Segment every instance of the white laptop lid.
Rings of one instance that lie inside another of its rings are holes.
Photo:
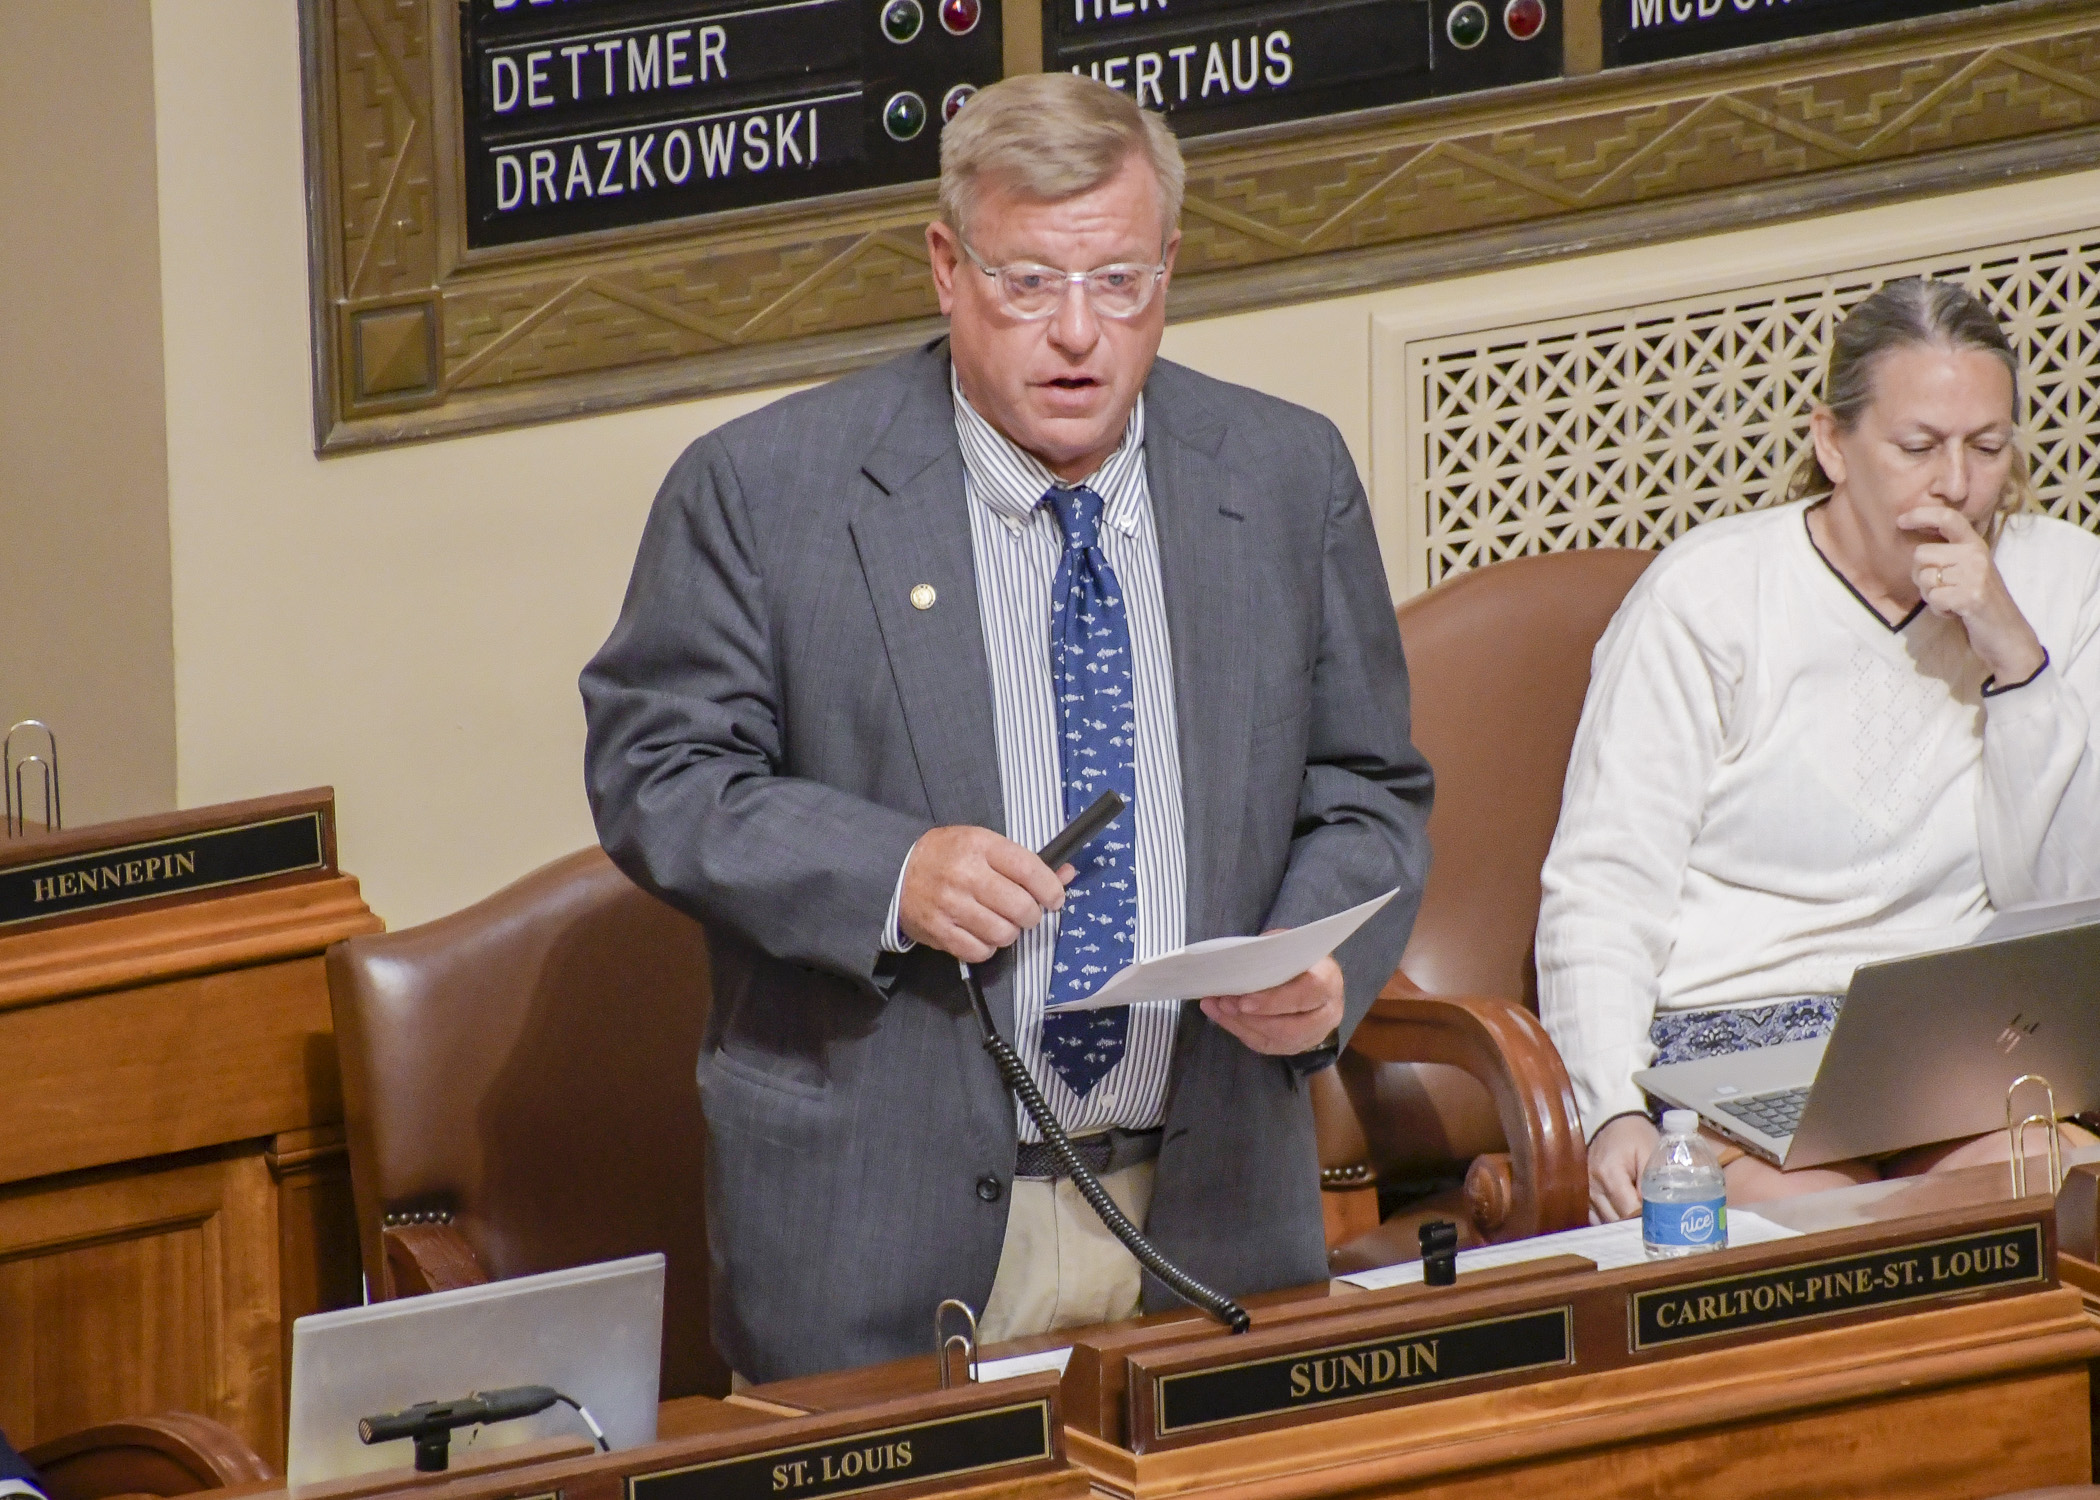
[[[523,1385],[550,1385],[589,1408],[615,1449],[642,1445],[655,1439],[663,1316],[664,1256],[649,1255],[304,1317],[294,1323],[287,1484],[294,1487],[413,1464],[412,1444],[407,1440],[364,1446],[356,1433],[359,1419],[428,1401],[457,1399],[476,1391]],[[537,1416],[454,1433],[452,1456],[565,1434],[589,1436],[575,1412],[560,1403]]]

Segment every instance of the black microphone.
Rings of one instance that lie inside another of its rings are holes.
[[[969,963],[958,963],[974,1013],[983,1031],[985,1049],[1077,1189],[1104,1224],[1141,1264],[1187,1301],[1213,1316],[1235,1334],[1246,1332],[1252,1320],[1237,1302],[1195,1279],[1165,1258],[1126,1216],[1079,1157],[1021,1058],[997,1031],[981,983]],[[1109,790],[1072,821],[1039,854],[1054,871],[1113,821],[1128,805],[1122,795]]]
[[[531,1416],[566,1398],[549,1386],[529,1385],[476,1393],[451,1401],[419,1403],[397,1412],[366,1417],[358,1422],[359,1439],[367,1445],[409,1438],[415,1442],[415,1469],[434,1473],[448,1469],[450,1432],[458,1428]]]

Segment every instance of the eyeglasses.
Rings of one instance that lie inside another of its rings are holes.
[[[964,240],[962,247],[974,265],[995,282],[1004,309],[1021,320],[1040,320],[1052,316],[1063,305],[1069,286],[1080,286],[1097,315],[1118,319],[1132,318],[1144,310],[1165,274],[1165,262],[1151,265],[1116,263],[1081,272],[1069,272],[1030,262],[1016,262],[1000,266],[989,266]]]

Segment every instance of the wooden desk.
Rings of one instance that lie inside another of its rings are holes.
[[[1395,1494],[1450,1500],[1501,1500],[1513,1492],[1558,1497],[1686,1495],[1973,1497],[2092,1478],[2088,1362],[2100,1354],[2100,1336],[2076,1287],[2066,1286],[1989,1301],[1950,1305],[1537,1383],[1301,1423],[1293,1427],[1143,1454],[1068,1427],[1067,1451],[1104,1494],[1126,1500],[1307,1500]],[[1924,1210],[2010,1199],[2003,1167],[1809,1200],[1767,1213],[1812,1227],[1887,1223]],[[830,1409],[934,1382],[932,1358],[753,1388],[750,1396],[809,1409]],[[987,1357],[1074,1342],[1085,1330],[986,1350]],[[1335,1283],[1303,1293],[1337,1307],[1362,1294]],[[1067,1375],[1067,1420],[1076,1408]]]
[[[331,941],[379,928],[351,876],[329,876],[0,937],[0,1426],[20,1448],[91,1424],[143,1412],[184,1408],[222,1419],[281,1469],[290,1324],[297,1315],[361,1299],[323,951]]]
[[[1089,1476],[1064,1458],[1054,1375],[912,1395],[836,1413],[783,1413],[743,1399],[683,1398],[660,1407],[658,1438],[650,1444],[599,1455],[587,1439],[562,1437],[477,1453],[455,1446],[452,1468],[428,1475],[403,1468],[288,1491],[281,1479],[203,1493],[192,1500],[607,1500],[626,1500],[638,1493],[727,1500],[801,1490],[812,1500],[854,1500],[872,1494],[895,1500],[1088,1500]],[[847,1476],[856,1475],[847,1451],[867,1453],[873,1445],[907,1449],[858,1479],[828,1474],[827,1454],[841,1458]],[[1000,1455],[984,1445],[986,1421],[1008,1424]],[[977,1436],[964,1438],[958,1428],[975,1425]],[[913,1478],[913,1441],[922,1477]]]

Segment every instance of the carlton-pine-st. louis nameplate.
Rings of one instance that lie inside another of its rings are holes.
[[[2029,1222],[1824,1259],[1636,1292],[1628,1303],[1630,1349],[1638,1353],[1705,1338],[1777,1327],[1832,1315],[1878,1309],[1950,1295],[2040,1283],[2047,1279],[2043,1226]]]

